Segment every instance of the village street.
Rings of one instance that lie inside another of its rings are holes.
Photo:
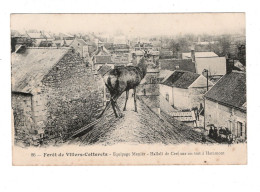
[[[127,110],[123,111],[123,118],[115,118],[111,107],[105,114],[105,118],[93,127],[88,130],[87,133],[80,137],[75,139],[72,143],[76,143],[82,145],[90,144],[94,144],[111,145],[121,143],[136,144],[141,143],[145,144],[150,143],[175,144],[182,143],[198,142],[202,142],[202,135],[193,130],[189,127],[176,121],[168,122],[164,116],[159,117],[158,115],[153,112],[138,98],[137,103],[138,113],[134,112],[134,101],[131,93],[127,103]],[[123,94],[118,101],[121,110],[125,100],[125,94]]]

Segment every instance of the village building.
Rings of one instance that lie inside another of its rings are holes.
[[[239,72],[235,71],[225,75],[205,94],[205,123],[207,130],[211,124],[219,128],[228,128],[232,134],[233,137],[238,140],[246,141],[247,137],[247,125],[246,121],[247,117],[246,112],[247,107],[246,100],[246,74],[243,72]]]
[[[209,77],[214,77],[218,76],[219,78],[226,74],[227,72],[227,64],[226,57],[220,57],[216,54],[213,52],[195,52],[195,50],[193,46],[190,53],[182,53],[182,59],[186,59],[188,58],[190,59],[195,63],[196,73],[201,74],[206,71],[207,71]]]
[[[160,59],[173,59],[174,57],[174,56],[178,57],[176,54],[174,55],[173,51],[167,48],[163,48],[161,49],[160,50],[160,56],[159,54]]]
[[[74,49],[84,61],[85,60],[88,58],[89,58],[88,45],[83,39],[75,38],[69,46],[74,48]]]
[[[151,50],[156,51],[160,51],[161,48],[159,47],[152,46],[154,45],[150,42],[137,42],[134,46],[134,51],[142,51],[140,50],[145,51],[153,51]]]
[[[195,57],[198,58],[206,58],[219,57],[216,53],[212,52],[195,52]],[[192,59],[193,55],[192,56],[192,52],[184,52],[186,53],[182,53],[182,59]]]
[[[195,73],[196,72],[195,63],[190,59],[160,59],[159,62],[162,70],[168,70],[172,71],[177,70],[187,71]]]
[[[213,86],[213,83],[209,81],[207,84],[207,79],[202,75],[190,72],[177,70],[167,74],[167,75],[160,83],[160,93],[170,104],[174,108],[179,110],[183,110],[195,108],[199,108],[203,107],[203,103],[204,103],[203,97],[207,90],[207,86],[209,88]]]
[[[83,39],[75,38],[74,39],[70,40],[72,39],[65,40],[67,39],[60,40],[56,40],[52,41],[53,45],[51,46],[56,47],[70,47],[74,48],[74,49],[80,56],[82,58],[85,60],[87,58],[89,58],[89,54],[88,47],[89,46]]]
[[[59,38],[62,40],[73,40],[76,38],[74,36],[66,33],[59,33]]]
[[[134,58],[135,60],[135,62],[138,63],[139,63],[139,62],[144,55],[147,54],[149,55],[149,58],[147,58],[149,62],[156,63],[159,61],[159,51],[149,50],[136,50],[138,51],[133,51],[131,52],[133,60]]]
[[[92,69],[95,71],[99,70],[102,66],[106,64],[107,65],[111,67],[112,68],[114,68],[114,62],[112,60],[112,56],[110,52],[102,45],[98,47],[96,51],[95,51],[91,54],[92,64],[92,66],[93,64]]]
[[[245,72],[246,70],[246,68],[240,61],[236,60],[234,62],[234,66],[235,70],[241,71]]]
[[[196,58],[195,63],[196,69],[196,73],[201,74],[205,69],[208,70],[208,75],[211,76],[220,76],[220,77],[226,74],[227,70],[226,62],[226,58],[224,57],[210,57],[208,58]]]
[[[34,41],[34,46],[38,47],[41,43],[43,41],[47,41],[49,42],[54,40],[54,39],[50,34],[46,33],[45,33],[41,31],[42,32],[28,32],[26,33],[28,37]]]
[[[23,138],[31,144],[30,140],[33,139],[59,137],[64,137],[72,131],[85,125],[96,118],[103,105],[103,90],[98,90],[92,72],[91,67],[87,68],[78,55],[72,48],[46,48],[32,47],[22,51],[12,54],[12,107],[14,119],[15,138],[18,140]]]

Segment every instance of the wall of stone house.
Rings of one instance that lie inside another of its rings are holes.
[[[190,109],[191,103],[190,99],[189,90],[187,89],[178,88],[174,87],[173,90],[173,103],[175,108],[178,109],[182,110],[185,109]]]
[[[137,95],[148,95],[146,96],[152,95],[159,96],[160,94],[160,85],[158,84],[140,84],[137,88]]]
[[[199,108],[201,103],[203,107],[204,105],[204,95],[207,91],[207,88],[190,88],[188,89],[189,91],[189,97],[188,95],[190,102],[190,108],[197,107]]]
[[[166,100],[166,96],[168,93],[169,97],[169,101],[168,101],[170,105],[171,105],[175,104],[173,102],[173,88],[169,86],[161,84],[160,85],[160,93]]]
[[[33,130],[34,126],[33,118],[32,105],[32,96],[28,94],[18,93],[12,93],[12,101],[13,117],[14,119],[13,120],[15,135],[18,139],[22,139],[23,137],[23,133],[28,134]]]
[[[246,129],[246,113],[236,109],[222,105],[207,99],[205,101],[205,121],[206,127],[207,129],[211,128],[206,126],[212,124],[213,124],[218,127],[226,127],[230,130],[234,137],[238,137],[242,139],[246,139],[247,132]],[[243,135],[241,136],[238,135],[238,122],[242,122],[242,127]]]
[[[72,42],[71,47],[72,47],[74,48],[76,52],[80,54],[80,57],[84,57],[85,58],[89,57],[88,48],[88,46],[86,45],[84,45],[76,39]]]
[[[63,136],[87,124],[95,119],[101,111],[103,107],[103,90],[98,88],[97,83],[94,78],[91,67],[87,68],[78,55],[70,52],[64,56],[60,62],[56,64],[50,72],[44,78],[42,82],[43,84],[41,96],[42,98],[42,107],[39,103],[38,109],[43,109],[46,119],[40,124],[44,124],[46,130],[49,135],[55,135],[60,134]],[[40,123],[42,119],[38,119],[36,123]]]

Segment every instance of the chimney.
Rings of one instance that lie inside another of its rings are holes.
[[[195,46],[193,44],[191,47],[191,56],[192,62],[195,62]]]
[[[228,74],[232,72],[234,65],[234,60],[228,56],[226,56],[226,73]]]

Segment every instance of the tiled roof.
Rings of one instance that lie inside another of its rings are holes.
[[[173,71],[175,72],[162,82],[162,84],[173,87],[181,88],[185,89],[189,87],[200,75],[195,73],[184,71]]]
[[[227,74],[220,79],[205,95],[206,98],[211,99],[220,103],[233,106],[239,108],[245,108],[246,104],[246,74],[242,72],[233,72],[229,74]]]
[[[33,38],[37,39],[39,39],[37,38],[41,39],[45,37],[40,33],[37,32],[33,33],[27,33],[30,38]]]
[[[50,48],[27,48],[25,52],[21,54],[17,53],[12,53],[12,91],[27,93],[32,93],[41,83],[42,78],[46,75],[53,66],[68,52],[68,49],[62,48],[64,49]]]
[[[195,52],[195,58],[203,58],[207,57],[205,58],[210,57],[218,57],[218,55],[213,52]],[[186,52],[188,53],[182,53],[182,57],[183,59],[187,59],[191,58],[191,52]]]
[[[165,78],[167,78],[173,73],[175,72],[168,70],[160,70],[159,75],[160,82],[164,82],[163,81],[167,79]]]
[[[96,56],[95,57],[97,65],[98,64],[112,63],[111,56],[107,55],[98,55]]]
[[[180,70],[194,72],[194,73],[196,72],[195,65],[192,61],[191,59],[161,59],[159,60],[161,67],[161,69],[166,70],[170,70],[172,71],[176,70]]]
[[[110,52],[103,46],[101,46],[97,48],[92,54],[92,56],[96,56],[94,55],[99,56],[111,56]]]

